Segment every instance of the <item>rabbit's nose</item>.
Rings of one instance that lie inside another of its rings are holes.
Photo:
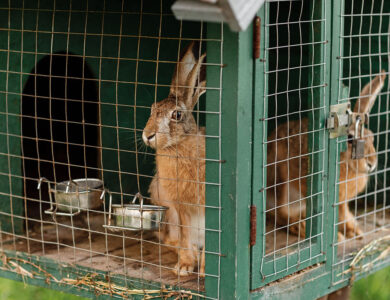
[[[155,133],[147,135],[145,132],[143,132],[142,137],[145,144],[149,145],[152,140],[155,136]]]
[[[152,134],[147,137],[148,141],[149,141],[155,137],[155,133],[153,134]]]
[[[375,170],[377,166],[376,161],[375,163],[367,162],[367,163],[369,170],[370,173],[374,171]]]

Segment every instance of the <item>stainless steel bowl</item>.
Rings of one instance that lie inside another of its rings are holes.
[[[116,227],[123,227],[135,230],[158,230],[168,208],[163,206],[146,205],[132,204],[126,205],[112,205],[112,225]]]
[[[131,230],[135,231],[142,230],[159,230],[161,223],[164,219],[165,213],[168,208],[164,206],[146,205],[143,204],[143,198],[141,194],[137,193],[134,198],[132,202],[133,204],[117,205],[119,204],[112,204],[112,198],[110,195],[110,201],[108,221],[108,225],[103,226],[115,231],[118,230]],[[134,204],[137,199],[139,200],[140,204]]]
[[[89,178],[87,179],[83,178],[81,179],[77,179],[70,181],[66,181],[58,183],[51,189],[55,197],[55,201],[57,205],[57,209],[60,211],[72,213],[79,211],[79,209],[94,209],[99,208],[102,204],[102,200],[100,199],[103,189],[103,181],[99,179]]]
[[[39,190],[43,181],[48,182],[50,202],[50,209],[45,213],[63,215],[73,215],[79,213],[81,209],[98,209],[102,204],[101,196],[103,195],[104,185],[102,180],[93,178],[83,178],[51,184],[44,178],[41,178],[38,187]],[[54,194],[54,202],[52,196]]]

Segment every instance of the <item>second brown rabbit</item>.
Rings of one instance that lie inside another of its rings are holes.
[[[282,226],[288,225],[289,230],[294,234],[305,237],[306,200],[307,194],[307,183],[310,153],[308,153],[308,136],[309,128],[307,119],[302,119],[280,125],[268,136],[267,159],[267,211],[276,218],[276,222]],[[364,129],[364,138],[365,142],[364,157],[360,159],[352,159],[352,138],[355,133],[355,124],[352,124],[349,129],[348,150],[340,154],[339,186],[339,238],[359,236],[363,234],[348,206],[348,200],[352,199],[365,190],[368,181],[369,173],[375,170],[377,165],[377,158],[374,143],[374,134],[368,129]],[[354,112],[368,114],[372,108],[379,93],[384,85],[386,75],[384,71],[376,77],[363,88],[354,108]]]

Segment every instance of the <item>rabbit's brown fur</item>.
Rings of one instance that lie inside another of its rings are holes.
[[[306,199],[308,170],[309,166],[308,141],[308,119],[302,119],[283,124],[277,127],[268,137],[267,160],[267,208],[271,214],[275,215],[277,223],[284,226],[288,224],[289,230],[293,233],[304,237],[305,233]],[[339,186],[339,231],[349,237],[363,234],[348,206],[348,200],[352,199],[365,190],[368,180],[369,173],[375,170],[377,162],[373,133],[368,129],[364,129],[364,137],[365,143],[364,158],[356,160],[351,159],[352,147],[350,142],[346,151],[341,153],[340,157]],[[354,108],[354,112],[368,114],[374,104],[376,98],[383,86],[386,76],[383,72],[364,87]],[[355,123],[349,129],[349,135],[354,135],[355,129]]]
[[[152,105],[150,117],[143,131],[143,140],[149,146],[156,149],[156,173],[149,188],[151,199],[154,204],[168,207],[165,221],[167,224],[159,236],[163,243],[172,246],[179,255],[179,261],[174,271],[186,276],[193,271],[197,263],[200,263],[199,274],[204,275],[204,241],[205,212],[204,208],[205,200],[205,142],[204,129],[199,129],[195,121],[192,111],[199,98],[205,91],[205,82],[201,77],[201,68],[205,55],[196,60],[195,43],[191,43],[178,64],[173,78],[169,97]],[[174,117],[180,112],[180,118]],[[203,249],[201,255],[199,249]]]

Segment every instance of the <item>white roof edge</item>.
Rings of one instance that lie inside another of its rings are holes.
[[[226,21],[222,12],[221,7],[216,4],[210,3],[201,2],[198,0],[177,0],[172,6],[171,8],[174,14],[177,19],[198,21],[221,22]]]
[[[228,23],[232,31],[245,31],[264,2],[283,1],[302,1],[300,0],[176,0],[172,7],[172,10],[176,18],[184,20],[201,21],[220,22],[222,21]]]
[[[265,1],[266,0],[219,0],[219,3],[222,9],[222,12],[225,16],[225,18],[229,24],[230,28],[234,31],[242,31],[246,30],[249,25],[250,24],[260,8]]]

